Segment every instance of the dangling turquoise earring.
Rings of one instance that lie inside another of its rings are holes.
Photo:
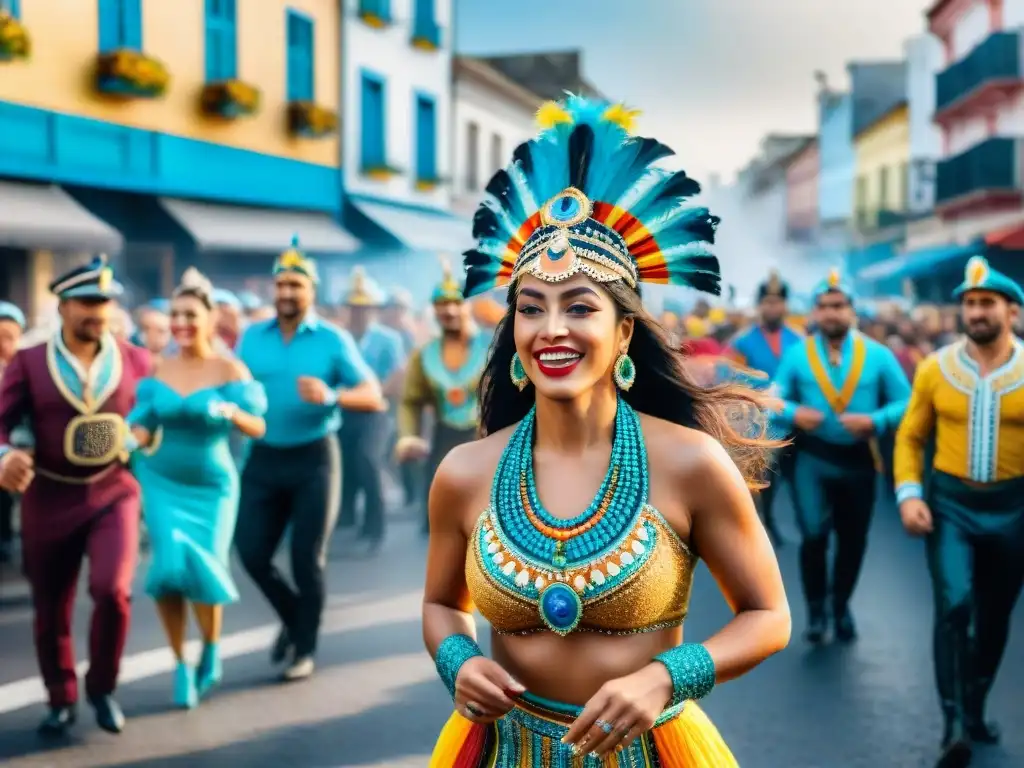
[[[616,360],[613,369],[613,379],[617,387],[623,391],[628,391],[632,386],[635,381],[636,375],[635,365],[627,353],[622,353]]]
[[[513,383],[519,391],[523,391],[529,382],[527,374],[518,353],[514,353],[511,360],[510,369],[510,376]]]

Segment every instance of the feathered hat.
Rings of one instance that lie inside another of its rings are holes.
[[[843,294],[852,304],[854,297],[854,293],[852,288],[839,268],[833,267],[829,271],[825,278],[818,283],[813,292],[814,301],[817,301],[819,297],[827,293],[838,293]]]
[[[789,292],[788,285],[782,281],[779,271],[772,269],[767,280],[758,287],[758,302],[769,296],[776,297],[786,300]]]
[[[276,259],[272,271],[275,276],[282,273],[291,272],[306,276],[315,284],[320,283],[316,261],[310,257],[306,256],[301,249],[298,235],[294,235],[291,242],[291,246]]]
[[[431,299],[432,303],[455,302],[462,302],[464,298],[461,286],[454,278],[450,262],[445,256],[440,258],[443,274],[442,280],[434,289]]]
[[[1024,290],[1014,281],[1002,273],[992,268],[984,257],[977,255],[970,258],[966,264],[964,281],[953,291],[953,298],[959,301],[965,293],[974,290],[989,291],[1000,294],[1012,303],[1024,304]]]
[[[520,276],[529,274],[548,282],[559,282],[581,272],[600,284],[622,280],[637,291],[639,282],[685,285],[715,295],[721,294],[719,260],[709,251],[719,219],[704,208],[685,207],[684,201],[700,191],[699,184],[682,171],[674,172],[655,167],[654,163],[675,153],[655,139],[632,136],[630,132],[637,113],[622,106],[571,95],[564,102],[543,104],[537,115],[543,132],[514,151],[512,164],[495,174],[486,187],[486,197],[473,218],[473,234],[478,246],[464,254],[467,276],[465,290],[466,298],[505,284],[512,288]]]
[[[352,307],[382,307],[385,303],[385,298],[382,292],[374,280],[366,274],[365,269],[361,266],[355,266],[352,271],[349,284],[348,291],[345,297],[345,305]]]

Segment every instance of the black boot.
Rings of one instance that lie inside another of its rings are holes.
[[[115,700],[110,695],[90,696],[90,704],[94,708],[97,725],[103,730],[115,734],[119,734],[124,730],[125,720],[122,710]]]
[[[944,721],[944,729],[941,744],[941,754],[935,768],[961,768],[969,764],[972,756],[971,741],[967,731],[966,714],[966,683],[969,678],[969,664],[970,660],[967,624],[963,617],[955,614],[948,615],[935,629],[935,665]]]
[[[808,623],[805,633],[805,638],[810,644],[819,645],[825,642],[828,629],[828,625],[827,614],[823,603],[809,604],[808,611]]]
[[[38,726],[39,735],[49,738],[55,738],[64,736],[77,719],[77,711],[75,705],[51,706],[48,713]]]
[[[852,642],[857,639],[857,632],[855,623],[851,613],[847,606],[837,606],[834,611],[834,620],[835,634],[836,638],[839,642],[846,643]]]
[[[935,768],[965,768],[970,764],[972,756],[972,749],[962,714],[954,708],[948,710],[944,707],[945,726],[941,746],[941,754]]]
[[[993,681],[989,678],[974,678],[968,690],[965,711],[965,721],[967,732],[971,740],[977,743],[989,745],[996,744],[1000,741],[1001,735],[1000,729],[996,723],[985,720],[984,715],[986,699]]]

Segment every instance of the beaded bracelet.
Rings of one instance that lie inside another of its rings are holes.
[[[654,660],[663,664],[668,670],[673,686],[673,692],[670,705],[674,706],[689,700],[698,700],[709,694],[715,685],[716,675],[714,662],[710,654],[701,643],[685,643],[656,656]]]
[[[482,656],[483,652],[475,641],[466,634],[453,634],[444,639],[438,647],[435,657],[435,665],[438,673],[454,700],[457,676],[464,663],[473,658]]]

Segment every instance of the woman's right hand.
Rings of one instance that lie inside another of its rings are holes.
[[[466,661],[458,672],[455,683],[456,692],[455,699],[456,710],[464,717],[475,723],[482,724],[489,724],[501,718],[515,706],[514,698],[524,693],[526,689],[498,664],[489,658],[479,656]]]

